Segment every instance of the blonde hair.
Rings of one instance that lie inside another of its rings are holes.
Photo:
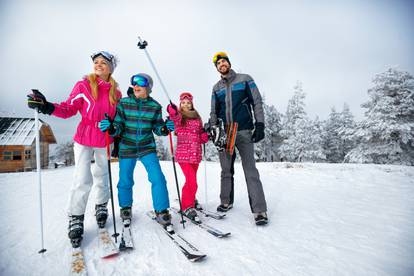
[[[109,77],[109,81],[111,85],[111,87],[109,93],[109,100],[111,105],[116,105],[118,101],[116,90],[117,88],[117,84],[116,82],[112,77],[110,73]],[[98,97],[98,87],[97,78],[96,74],[92,73],[87,76],[92,92],[92,97],[96,100]]]

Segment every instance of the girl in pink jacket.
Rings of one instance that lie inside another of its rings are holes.
[[[200,222],[200,220],[195,209],[195,198],[198,186],[197,185],[197,170],[202,158],[201,144],[208,142],[208,134],[204,131],[202,121],[200,116],[193,106],[193,98],[191,94],[187,92],[185,92],[180,95],[180,101],[179,108],[173,103],[167,106],[167,110],[170,116],[170,118],[174,123],[177,140],[175,159],[180,166],[185,176],[186,181],[182,189],[182,210],[184,215],[195,222]]]
[[[84,215],[91,187],[95,185],[96,192],[95,205],[96,220],[100,228],[104,228],[108,214],[107,205],[110,195],[108,180],[108,168],[106,152],[106,143],[105,134],[100,131],[98,124],[108,114],[112,119],[115,115],[117,102],[122,96],[117,84],[111,76],[116,66],[116,58],[108,52],[102,51],[92,55],[93,67],[94,72],[77,82],[67,100],[61,103],[51,103],[47,101],[44,95],[37,91],[28,96],[28,104],[30,108],[37,108],[38,112],[66,119],[80,113],[81,119],[74,137],[74,150],[75,164],[74,181],[71,188],[69,198],[69,224],[68,235],[74,248],[79,247],[82,240]],[[93,170],[91,170],[91,160],[95,160]],[[112,137],[109,142],[112,143]]]

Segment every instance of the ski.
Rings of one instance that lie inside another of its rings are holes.
[[[223,213],[215,212],[203,209],[201,205],[196,205],[195,209],[206,217],[210,217],[217,220],[223,219],[226,215],[227,214]],[[178,199],[176,199],[174,200],[178,202]]]
[[[194,262],[201,261],[207,256],[204,254],[198,249],[188,241],[178,234],[173,231],[171,232],[167,231],[164,227],[156,222],[163,230],[164,232],[180,250],[189,261]],[[148,217],[155,221],[155,213],[152,211],[148,211],[150,212],[147,212]]]
[[[121,251],[130,250],[134,248],[131,231],[130,225],[126,226],[125,224],[122,229],[121,240],[120,239],[119,250]]]
[[[224,232],[213,227],[203,222],[198,223],[190,219],[188,219],[188,220],[202,229],[206,231],[210,234],[216,237],[221,238],[227,237],[231,235],[231,233],[229,232]],[[175,213],[180,214],[180,210],[174,207],[169,208],[175,212]]]
[[[87,268],[82,249],[80,247],[76,248],[72,248],[71,261],[70,271],[69,275],[72,276],[86,276],[87,274]]]
[[[98,242],[100,253],[101,258],[104,258],[109,257],[115,255],[119,253],[119,251],[116,245],[110,236],[109,231],[105,228],[99,228],[98,231]]]
[[[222,219],[227,215],[223,213],[219,213],[206,210],[202,209],[195,209],[201,213],[206,217],[210,217],[217,220],[218,220]]]

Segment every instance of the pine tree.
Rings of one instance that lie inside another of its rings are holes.
[[[322,124],[317,116],[314,120],[309,122],[309,124],[305,126],[306,136],[307,140],[305,144],[305,149],[303,153],[302,159],[303,161],[320,162],[326,160],[326,156],[324,152],[323,145],[322,132],[323,132],[322,128]]]
[[[325,123],[324,129],[323,142],[323,146],[327,161],[333,163],[338,163],[343,161],[342,137],[339,133],[340,128],[342,124],[341,119],[341,114],[337,112],[333,106],[329,117]]]
[[[280,133],[284,140],[279,148],[279,152],[282,159],[286,161],[298,162],[309,161],[319,161],[325,159],[325,155],[323,152],[321,135],[322,135],[321,125],[319,119],[311,120],[307,117],[304,100],[306,95],[303,91],[301,83],[299,81],[294,88],[294,96],[289,100],[287,110],[285,115]]]
[[[264,95],[262,99],[263,101],[263,106],[265,121],[265,138],[260,142],[255,144],[255,151],[256,159],[260,161],[271,161],[277,159],[277,148],[274,142],[277,138],[281,129],[281,116],[274,106],[266,104]]]
[[[166,148],[164,145],[163,139],[164,141],[164,137],[156,136],[155,135],[156,148],[157,154],[157,158],[158,156],[159,160],[171,160],[171,155],[167,146]]]
[[[340,113],[340,117],[341,125],[338,130],[338,133],[341,138],[341,162],[343,162],[345,158],[346,155],[354,148],[356,144],[354,139],[352,133],[354,133],[356,128],[356,124],[354,120],[354,116],[352,114],[348,105],[348,104],[344,103],[342,112]]]
[[[386,72],[376,75],[373,81],[373,87],[368,90],[369,100],[361,106],[366,108],[365,119],[358,126],[354,136],[358,143],[357,147],[352,150],[346,157],[347,161],[351,162],[401,164],[414,165],[414,77],[407,72],[390,69]]]

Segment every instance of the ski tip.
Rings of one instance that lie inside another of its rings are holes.
[[[115,258],[119,253],[119,251],[115,251],[107,255],[103,256],[101,256],[101,258],[107,260]]]
[[[189,260],[192,262],[199,262],[205,259],[207,255],[196,255],[198,256],[193,256],[189,257]]]

